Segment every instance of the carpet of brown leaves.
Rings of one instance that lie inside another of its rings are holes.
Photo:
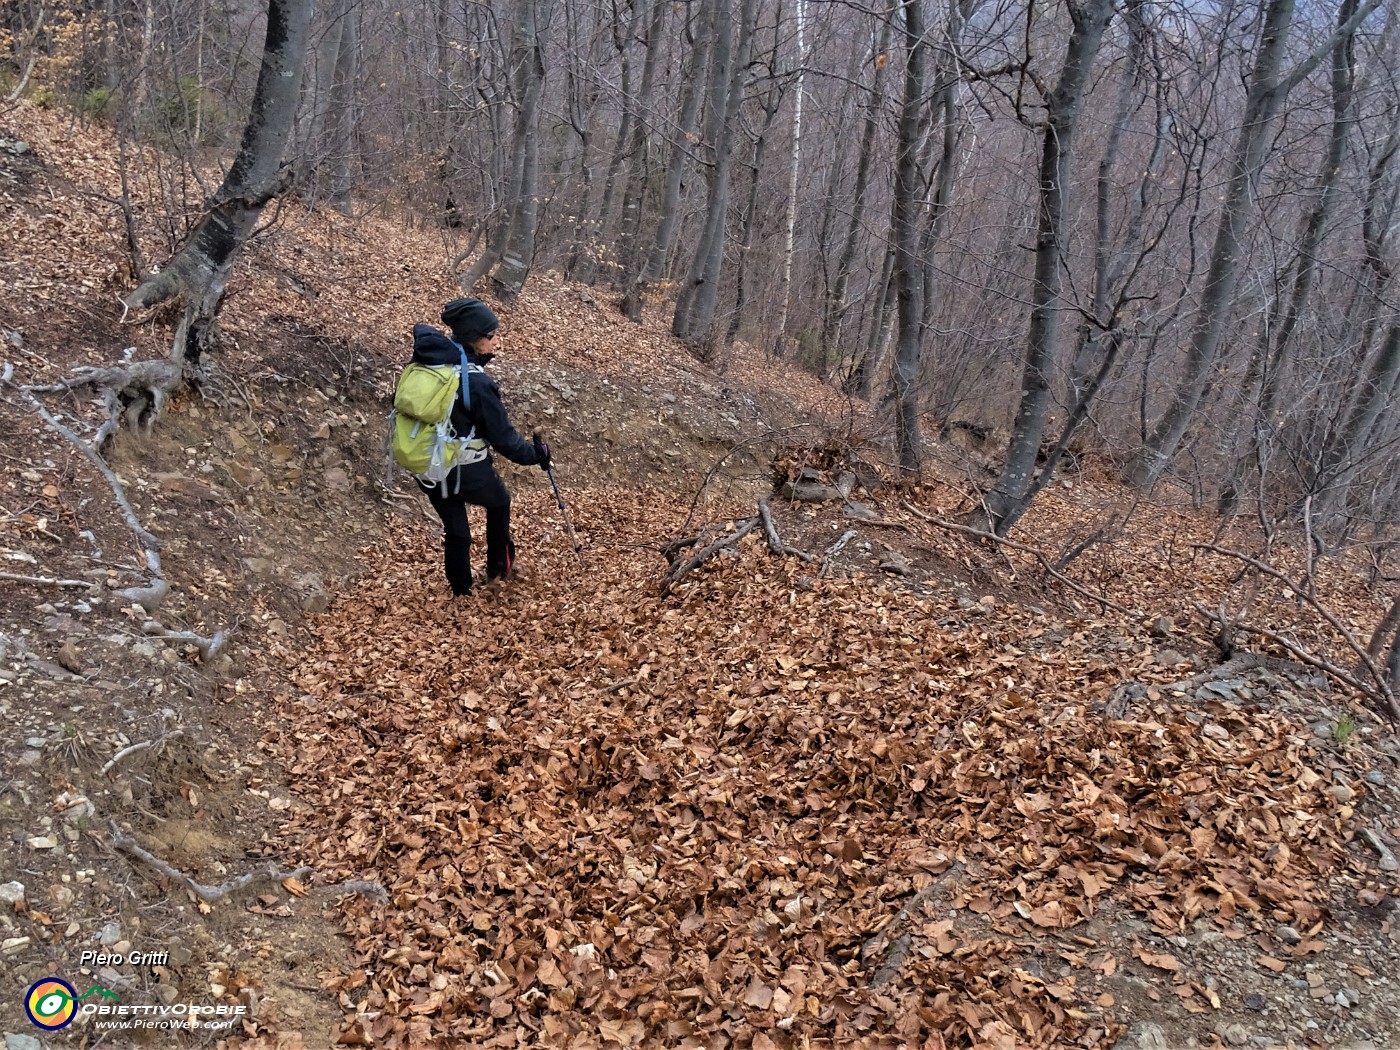
[[[1062,622],[1026,608],[916,593],[869,574],[812,581],[810,565],[770,558],[758,535],[658,598],[660,560],[634,551],[678,515],[668,495],[589,491],[578,504],[583,529],[605,537],[577,567],[563,544],[535,551],[528,580],[447,610],[433,552],[406,536],[392,551],[369,553],[368,582],[325,617],[270,746],[290,763],[304,807],[286,831],[328,877],[378,877],[390,887],[391,904],[346,903],[358,968],[328,978],[349,1016],[341,1041],[379,1045],[755,1046],[1107,1046],[1129,1021],[1101,982],[1125,963],[1155,974],[1204,1011],[1221,1006],[1215,983],[1185,968],[1162,938],[1212,928],[1247,945],[1267,972],[1320,950],[1329,892],[1375,884],[1313,740],[1288,713],[1158,695],[1126,721],[1107,721],[1094,707],[1124,678],[1171,681],[1145,631],[1087,616]],[[1104,909],[1139,915],[1140,940],[1084,936]],[[1268,938],[1280,922],[1309,934],[1293,947]]]

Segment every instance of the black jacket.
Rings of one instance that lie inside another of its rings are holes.
[[[532,444],[521,437],[512,425],[502,403],[499,388],[495,380],[483,372],[472,371],[464,378],[469,384],[470,410],[460,396],[452,411],[452,422],[457,435],[465,435],[474,427],[477,435],[496,451],[519,465],[537,465],[539,461]],[[417,324],[413,330],[414,344],[412,361],[427,366],[460,365],[463,349],[436,328],[426,324]],[[480,355],[468,349],[465,353],[470,364],[485,366],[494,355]],[[488,461],[476,466],[490,466]]]

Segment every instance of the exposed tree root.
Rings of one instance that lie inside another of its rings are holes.
[[[770,549],[775,555],[794,555],[807,562],[816,561],[816,556],[811,553],[791,546],[782,541],[777,531],[767,499],[759,500],[758,506],[759,512]]]
[[[77,369],[71,377],[59,383],[34,385],[23,388],[32,393],[59,393],[91,388],[101,392],[107,417],[92,439],[93,446],[100,452],[124,425],[132,429],[148,430],[163,413],[168,400],[186,382],[186,372],[178,363],[168,360],[145,360],[108,367],[84,367]],[[127,348],[127,358],[134,352],[134,348]]]
[[[173,881],[183,886],[201,900],[213,904],[251,886],[293,879],[301,880],[314,873],[314,868],[306,866],[283,872],[271,861],[237,878],[216,886],[202,884],[153,855],[120,830],[114,822],[109,821],[113,847],[142,862]],[[338,890],[360,893],[379,902],[388,901],[387,893],[381,883],[359,880],[353,880],[317,889],[324,893]]]
[[[225,634],[221,629],[216,631],[212,637],[205,637],[189,631],[170,631],[156,620],[149,620],[142,625],[142,630],[145,634],[171,641],[193,643],[199,650],[202,662],[206,664],[219,655],[226,641]]]
[[[5,580],[30,584],[34,585],[67,588],[71,587],[91,589],[95,589],[100,585],[90,580],[80,580],[36,577],[5,572],[0,572],[0,580]]]
[[[105,775],[128,757],[153,748],[162,748],[167,741],[185,735],[183,730],[178,728],[157,738],[133,744],[116,753],[99,771],[99,775]]]
[[[58,384],[22,385],[13,381],[13,366],[6,362],[0,372],[0,382],[11,387],[24,397],[43,422],[77,449],[106,480],[126,523],[140,545],[149,577],[145,584],[113,592],[120,598],[140,606],[148,615],[156,613],[170,591],[162,571],[159,539],[142,525],[120,481],[100,453],[110,428],[114,431],[124,419],[138,426],[148,426],[160,413],[170,393],[183,381],[184,371],[180,366],[168,361],[144,361],[111,368],[83,368],[69,380]],[[91,441],[87,441],[57,419],[35,395],[40,392],[64,392],[91,386],[102,388],[110,416]],[[153,619],[142,626],[145,633],[172,640],[191,642],[197,646],[205,663],[217,656],[226,639],[221,629],[208,638],[189,632],[171,632]],[[52,581],[51,586],[94,586],[84,581]],[[27,582],[44,582],[37,578],[28,578]]]

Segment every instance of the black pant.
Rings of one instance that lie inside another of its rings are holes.
[[[447,478],[445,487],[437,486],[425,490],[444,527],[444,570],[454,596],[469,594],[473,585],[470,557],[471,536],[467,510],[468,504],[486,509],[486,568],[488,581],[508,574],[516,554],[510,536],[510,495],[490,461],[457,468]]]

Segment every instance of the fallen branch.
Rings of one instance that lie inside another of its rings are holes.
[[[904,506],[918,517],[940,528],[989,541],[999,546],[1029,554],[1036,558],[1046,573],[1091,601],[1129,616],[1142,617],[1142,611],[1129,609],[1073,581],[1055,569],[1045,554],[1036,548],[1001,537],[991,533],[939,519],[922,511],[906,502]]]
[[[825,576],[833,558],[846,546],[849,541],[858,535],[857,530],[851,529],[846,531],[837,541],[827,548],[823,555],[821,564],[818,574],[818,578]]]
[[[690,572],[714,556],[721,550],[735,545],[761,524],[758,516],[744,520],[736,531],[726,534],[700,550],[685,562],[677,562],[663,577],[661,591],[662,596],[669,594],[677,582]]]
[[[884,959],[871,977],[869,986],[873,989],[882,988],[898,975],[912,944],[912,935],[902,928],[912,919],[917,918],[926,903],[945,889],[948,883],[962,873],[962,864],[956,863],[933,881],[917,892],[879,932],[862,946],[860,955],[862,963],[868,966],[877,958]]]
[[[1400,721],[1400,704],[1384,682],[1380,690],[1369,687],[1353,675],[1332,663],[1310,652],[1291,639],[1270,629],[1236,620],[1228,621],[1219,614],[1208,609],[1193,598],[1190,603],[1208,621],[1264,638],[1284,648],[1300,662],[1317,669],[1355,690],[1362,695],[1382,702],[1386,709],[1386,713],[1392,720]]]
[[[1323,670],[1356,689],[1362,694],[1382,703],[1392,719],[1400,720],[1400,700],[1393,689],[1385,671],[1340,619],[1311,594],[1311,579],[1302,587],[1266,563],[1243,553],[1211,544],[1191,544],[1193,549],[1203,550],[1236,559],[1284,586],[1309,606],[1333,628],[1357,657],[1360,665],[1374,682],[1373,686],[1364,685],[1351,675],[1311,654],[1273,632],[1241,624],[1233,625],[1240,629],[1266,637],[1283,646],[1304,662]],[[1202,609],[1201,605],[1192,602],[1209,618],[1225,624],[1223,618]],[[1313,538],[1309,535],[1306,540],[1311,544]]]
[[[66,587],[79,587],[89,589],[97,589],[100,585],[92,581],[36,577],[22,575],[5,572],[0,572],[0,580],[5,580],[43,586]]]
[[[169,733],[154,739],[140,742],[129,746],[120,751],[101,768],[98,775],[105,775],[128,757],[146,750],[163,746],[167,741],[184,735],[184,730],[176,728]]]

